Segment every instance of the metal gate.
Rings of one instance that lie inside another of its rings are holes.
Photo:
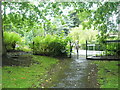
[[[90,60],[88,59],[93,60],[120,60],[120,40],[107,40],[109,41],[105,41],[101,43],[97,43],[93,42],[95,43],[90,43],[86,41],[86,59]]]

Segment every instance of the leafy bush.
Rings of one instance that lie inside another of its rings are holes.
[[[20,44],[19,46],[14,49],[17,50],[28,52],[29,52],[33,51],[29,48],[29,46],[22,44],[24,45]]]
[[[7,51],[12,50],[14,50],[16,45],[16,44],[21,42],[21,38],[20,35],[14,32],[7,32],[5,31],[3,35],[4,37],[4,43],[7,50]]]
[[[56,56],[67,55],[67,49],[68,51],[67,44],[70,39],[68,38],[70,37],[63,38],[65,37],[54,35],[46,35],[45,37],[37,36],[33,39],[33,46],[31,43],[31,47],[33,50],[34,54],[46,55],[51,56]]]
[[[106,45],[106,49],[107,55],[120,55],[120,43],[110,43]]]

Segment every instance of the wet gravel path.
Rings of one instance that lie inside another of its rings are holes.
[[[99,88],[99,86],[97,84],[96,76],[97,70],[95,65],[93,64],[89,64],[92,62],[87,60],[86,61],[85,56],[79,56],[78,60],[76,55],[74,55],[73,54],[72,59],[71,61],[67,61],[69,62],[65,65],[68,65],[62,73],[60,71],[59,76],[59,81],[57,82],[52,83],[55,85],[51,88]],[[63,61],[62,63],[64,63]]]

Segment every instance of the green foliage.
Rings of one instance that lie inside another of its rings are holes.
[[[96,41],[97,40],[96,36],[98,33],[98,31],[94,30],[92,29],[94,28],[88,29],[86,29],[84,30],[82,25],[81,25],[78,27],[72,28],[69,34],[69,36],[73,38],[73,42],[74,41],[78,40],[79,42],[79,44],[85,44],[87,39],[88,42]]]
[[[31,52],[32,51],[30,47],[26,45],[22,44],[20,44],[19,47],[16,47],[15,50],[18,50],[27,52]]]
[[[118,32],[114,29],[116,29],[116,26],[110,18],[113,18],[113,16],[118,16],[118,12],[117,7],[118,9],[119,2],[85,2],[87,3],[81,2],[69,2],[71,3],[65,2],[60,2],[62,3],[54,2],[55,3],[48,1],[47,3],[43,3],[39,2],[38,3],[30,2],[2,2],[3,9],[3,13],[2,14],[4,31],[10,30],[8,31],[14,31],[20,34],[25,37],[26,41],[26,46],[30,41],[31,43],[32,38],[36,36],[43,36],[47,34],[52,34],[50,35],[56,34],[60,34],[61,31],[64,30],[66,34],[66,35],[70,32],[72,32],[73,37],[72,35],[73,40],[79,40],[81,44],[85,44],[85,40],[88,40],[90,43],[91,41],[92,40],[96,40],[96,34],[98,34],[97,31],[92,31],[95,30],[99,30],[99,35],[97,35],[99,42],[101,42],[107,39],[109,35],[109,32]],[[77,27],[74,29],[78,29],[78,31],[73,31],[73,28],[71,27]],[[83,29],[82,30],[79,26],[82,25]],[[84,30],[85,28],[85,31],[81,31]],[[6,11],[9,10],[9,12]]]
[[[52,56],[56,56],[67,55],[67,52],[68,48],[66,47],[69,40],[70,40],[69,37],[66,37],[54,35],[46,35],[45,37],[41,36],[36,36],[33,40],[33,44],[34,42],[33,46],[31,43],[31,47],[33,50],[34,54],[47,55]]]
[[[108,43],[106,46],[106,55],[120,55],[120,43]]]
[[[8,51],[10,50],[14,50],[16,45],[17,44],[21,42],[21,38],[20,35],[14,32],[6,32],[5,30],[4,35],[4,40],[5,46]]]
[[[70,2],[72,3],[62,2],[61,3],[55,2],[47,1],[47,3],[35,2],[2,2],[3,10],[2,17],[3,15],[3,25],[5,26],[4,30],[10,30],[15,31],[23,35],[24,37],[24,32],[28,32],[34,30],[39,30],[35,32],[34,36],[35,35],[40,33],[36,33],[37,32],[41,31],[43,33],[44,31],[44,34],[60,34],[58,33],[62,30],[65,30],[66,32],[64,33],[68,34],[69,30],[69,28],[77,26],[81,23],[81,20],[78,19],[84,18],[84,19],[88,17],[90,13],[86,8],[90,7],[92,7],[88,4],[93,5],[89,3],[77,2]],[[7,10],[9,9],[10,9],[8,13]],[[74,9],[69,9],[69,8],[73,8]],[[83,10],[83,14],[82,12]],[[82,17],[81,15],[82,13]],[[37,26],[37,29],[36,28]]]
[[[118,24],[113,22],[114,20],[116,22],[115,19],[113,19],[111,22],[110,18],[114,18],[113,16],[116,15],[117,17],[119,12],[118,11],[119,2],[104,2],[106,3],[102,3],[98,5],[99,7],[98,8],[94,13],[94,17],[91,19],[93,19],[91,23],[92,24],[93,24],[96,29],[99,30],[99,37],[98,35],[99,42],[101,42],[107,39],[109,33],[112,32],[118,32],[116,27],[117,25]]]

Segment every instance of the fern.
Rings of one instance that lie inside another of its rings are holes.
[[[20,35],[14,32],[9,32],[5,31],[3,35],[4,37],[4,41],[7,51],[12,50],[14,50],[16,45],[17,44],[21,42],[21,38]]]

